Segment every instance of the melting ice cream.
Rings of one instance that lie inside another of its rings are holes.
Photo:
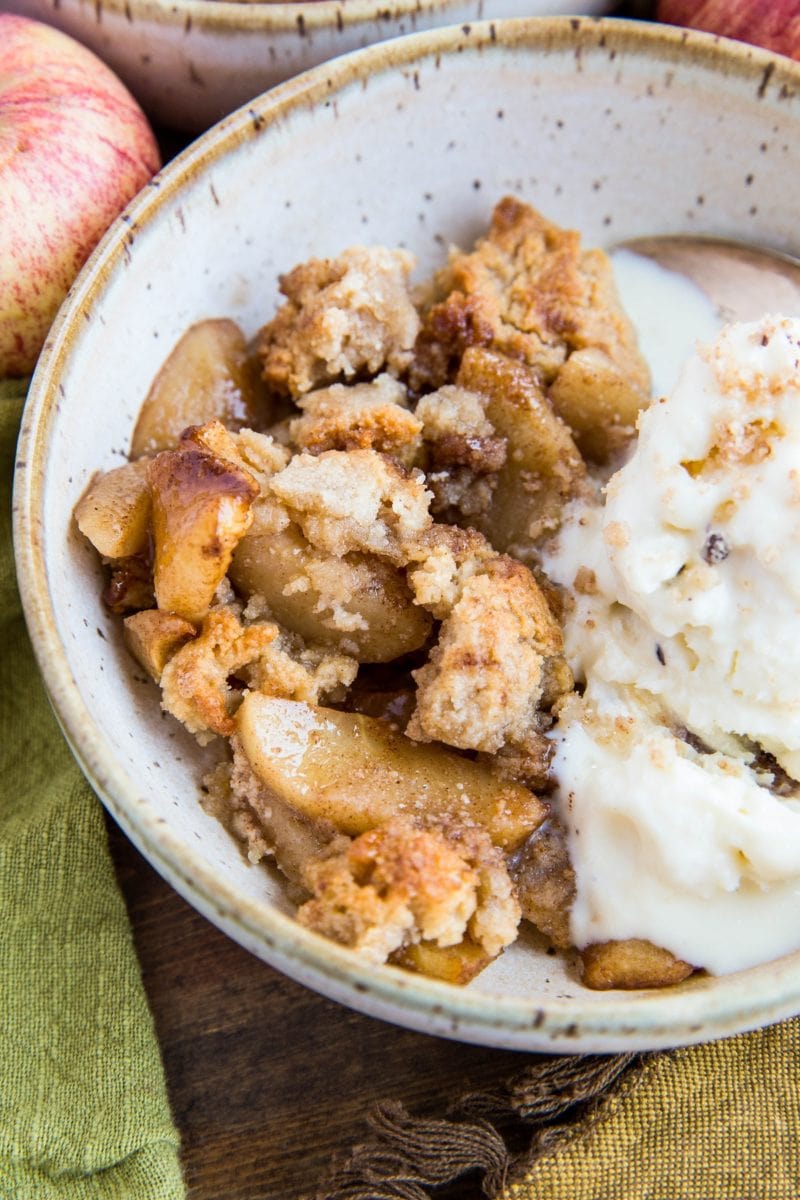
[[[719,972],[739,969],[800,947],[800,700],[800,320],[770,317],[755,323],[730,326],[689,361],[672,395],[641,414],[636,451],[605,487],[605,503],[576,505],[546,560],[547,573],[577,594],[566,632],[568,657],[586,692],[566,708],[555,731],[558,795],[578,884],[571,925],[576,944],[628,937],[646,938],[690,962]]]

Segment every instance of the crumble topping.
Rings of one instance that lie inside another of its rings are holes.
[[[422,426],[419,413],[409,411],[406,387],[385,373],[372,382],[347,386],[337,384],[308,393],[297,402],[304,415],[289,422],[289,437],[298,449],[317,455],[327,450],[371,449],[407,458],[417,445]]]
[[[446,828],[421,828],[406,819],[397,818],[350,841],[340,838],[307,863],[305,878],[312,897],[298,909],[299,922],[359,951],[368,960],[379,964],[407,945],[427,941],[442,947],[456,946],[467,935],[493,957],[514,940],[521,914],[503,856],[483,831],[474,827],[449,834]]]
[[[471,251],[452,250],[448,265],[439,273],[431,290],[434,298],[424,315],[409,377],[415,390],[428,391],[452,380],[468,347],[487,347],[531,367],[542,387],[549,388],[555,410],[573,429],[587,454],[603,459],[633,436],[636,413],[649,397],[649,373],[637,349],[635,333],[617,298],[610,262],[601,250],[583,250],[578,232],[561,229],[523,202],[508,196],[496,206],[488,233]]]
[[[522,741],[536,720],[543,692],[545,660],[561,657],[562,648],[561,632],[532,576],[521,564],[500,556],[488,560],[482,573],[472,575],[464,584],[459,598],[444,621],[428,664],[414,673],[418,687],[417,704],[406,733],[415,739],[442,741],[461,748],[493,752],[505,744]],[[571,687],[571,678],[565,669],[563,691]]]
[[[409,293],[408,280],[415,260],[408,252],[380,247],[354,246],[333,259],[312,260],[293,269],[280,279],[280,287],[287,300],[272,320],[259,332],[258,349],[262,362],[264,380],[277,393],[297,398],[319,386],[385,370],[397,376],[408,366],[419,327],[419,318]]]
[[[299,453],[293,457],[286,468],[270,481],[271,490],[285,505],[314,546],[340,556],[353,551],[372,552],[391,561],[401,561],[404,556],[403,546],[429,527],[431,519],[428,509],[430,498],[421,471],[407,472],[396,461],[373,450],[332,451],[314,455]]]

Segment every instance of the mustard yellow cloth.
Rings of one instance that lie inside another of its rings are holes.
[[[22,618],[11,553],[10,490],[22,388],[0,381],[0,1199],[5,1200],[180,1200],[184,1195],[176,1132],[170,1115],[160,1054],[139,971],[127,915],[109,855],[101,807],[71,757],[47,703]]]
[[[800,1017],[758,1032],[655,1056],[628,1075],[592,1118],[576,1126],[558,1148],[538,1159],[522,1179],[508,1186],[502,1200],[797,1200],[800,1195]]]

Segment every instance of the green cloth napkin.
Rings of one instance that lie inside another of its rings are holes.
[[[171,1118],[160,1054],[140,975],[126,910],[114,876],[101,807],[72,758],[50,710],[26,632],[15,581],[11,542],[10,495],[15,445],[22,404],[22,385],[0,382],[0,778],[0,1198],[8,1200],[172,1200],[185,1196],[179,1160],[179,1139]]]

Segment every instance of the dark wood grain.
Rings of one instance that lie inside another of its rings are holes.
[[[287,979],[234,943],[185,903],[149,866],[109,819],[110,846],[133,926],[136,944],[162,1050],[173,1111],[182,1138],[183,1158],[190,1200],[297,1200],[312,1193],[323,1179],[333,1153],[345,1151],[366,1133],[365,1116],[378,1099],[398,1098],[414,1113],[443,1116],[450,1100],[465,1090],[489,1088],[522,1068],[524,1058],[517,1054],[474,1047],[413,1033],[352,1012]],[[481,1195],[476,1181],[458,1185],[459,1200]]]

